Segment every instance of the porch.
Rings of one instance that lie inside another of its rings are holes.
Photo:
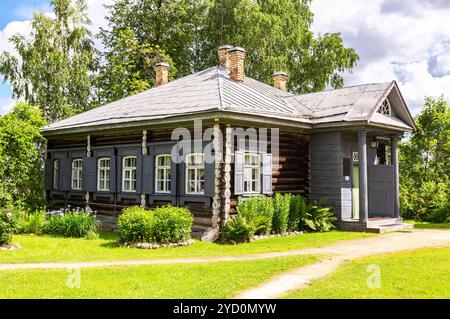
[[[353,219],[347,219],[339,221],[339,228],[345,231],[361,231],[365,232],[378,233],[383,233],[397,231],[408,231],[414,229],[414,224],[404,224],[402,218],[391,218],[388,217],[384,218],[370,218],[366,221],[362,221]]]

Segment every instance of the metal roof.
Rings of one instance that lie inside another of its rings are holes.
[[[409,130],[414,129],[414,123],[405,104],[406,111],[400,111],[401,119],[396,119],[374,112],[387,96],[391,94],[393,87],[397,88],[395,82],[363,85],[315,93],[299,95],[284,92],[266,84],[247,77],[242,83],[230,79],[228,72],[222,67],[213,67],[148,90],[93,109],[54,123],[45,128],[43,132],[63,132],[68,129],[84,127],[88,130],[92,126],[113,125],[119,126],[125,123],[167,118],[182,115],[188,115],[216,111],[228,111],[261,116],[269,118],[283,118],[308,124],[312,126],[316,123],[321,123],[361,121],[374,122]],[[402,98],[397,98],[397,103],[404,102]]]

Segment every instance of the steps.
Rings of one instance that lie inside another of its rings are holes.
[[[404,224],[402,218],[372,218],[365,222],[363,222],[356,220],[344,220],[339,223],[339,228],[346,231],[355,231],[375,233],[383,233],[401,231],[410,231],[414,228],[414,224]]]

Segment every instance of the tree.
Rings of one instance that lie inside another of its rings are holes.
[[[43,203],[43,160],[45,140],[42,136],[40,131],[46,123],[43,117],[41,110],[23,103],[18,103],[6,116],[0,116],[0,207],[4,207],[12,204],[19,205],[25,205],[30,208],[40,207]]]
[[[0,73],[12,87],[13,97],[39,107],[50,122],[64,118],[89,108],[91,95],[91,83],[90,72],[93,66],[93,59],[95,51],[89,32],[86,27],[90,22],[87,17],[85,0],[53,0],[51,3],[53,7],[54,18],[47,16],[42,13],[34,13],[31,23],[32,32],[27,36],[16,33],[10,40],[19,54],[19,58],[7,52],[2,52],[0,59]]]
[[[436,98],[428,97],[421,112],[416,118],[417,130],[408,140],[400,144],[400,163],[402,211],[408,217],[442,222],[450,217],[450,107],[443,97]]]
[[[335,33],[315,36],[310,30],[313,20],[313,15],[310,9],[310,0],[210,0],[120,0],[110,7],[109,30],[102,30],[101,36],[104,45],[109,51],[114,48],[121,31],[128,27],[133,31],[139,44],[157,45],[164,52],[171,57],[178,72],[177,76],[183,76],[217,64],[217,56],[216,49],[222,44],[230,44],[243,47],[247,50],[246,75],[271,85],[273,72],[283,70],[290,74],[289,87],[292,92],[303,93],[322,90],[329,86],[337,88],[343,85],[343,72],[352,70],[359,57],[353,49],[345,48],[341,36]]]

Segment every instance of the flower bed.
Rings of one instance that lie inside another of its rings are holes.
[[[190,239],[185,241],[174,243],[169,243],[165,244],[161,243],[124,243],[120,245],[130,248],[149,249],[151,249],[149,250],[167,247],[184,247],[192,244],[196,241],[192,240],[194,239]]]

